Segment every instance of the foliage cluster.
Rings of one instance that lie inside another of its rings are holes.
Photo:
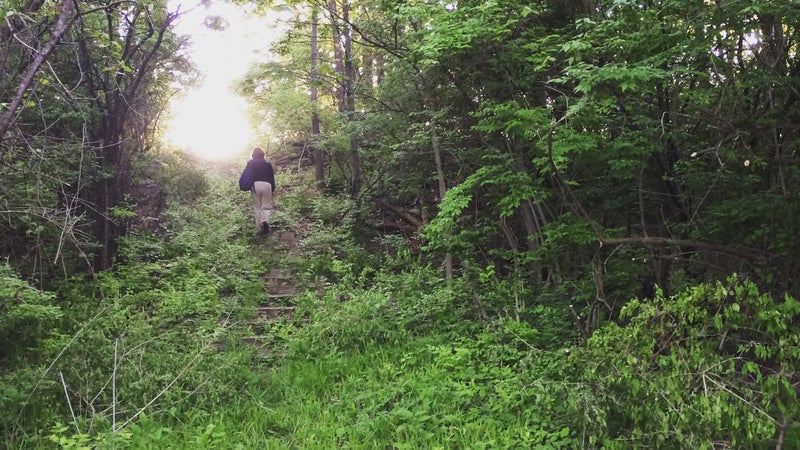
[[[210,175],[207,192],[187,202],[171,201],[160,235],[147,231],[123,239],[124,263],[92,280],[66,279],[54,294],[33,289],[8,270],[3,273],[3,339],[25,339],[30,344],[4,356],[8,366],[1,377],[4,446],[15,448],[287,448],[463,447],[468,448],[714,448],[721,445],[742,448],[768,448],[798,440],[800,417],[796,400],[799,303],[792,296],[774,297],[743,277],[693,286],[668,295],[658,290],[653,299],[628,301],[616,321],[600,327],[584,342],[563,303],[570,291],[544,291],[529,285],[525,277],[501,276],[493,267],[465,269],[464,276],[446,282],[438,268],[390,246],[385,253],[357,251],[359,241],[347,237],[350,226],[330,226],[332,217],[344,217],[351,204],[343,202],[305,218],[293,208],[309,208],[292,195],[314,201],[311,187],[296,188],[279,201],[285,227],[309,221],[300,257],[291,263],[253,239],[246,197],[236,192],[234,180]],[[242,344],[243,327],[264,297],[262,273],[270,267],[296,267],[299,283],[310,282],[293,301],[296,316],[263,324],[258,331],[269,350],[266,355]],[[347,243],[328,252],[313,252],[317,242],[334,243],[336,235]],[[330,275],[324,294],[313,293],[313,276]],[[19,316],[47,328],[10,327]]]
[[[621,311],[625,326],[610,324],[595,333],[578,355],[584,368],[585,382],[596,387],[593,400],[602,406],[603,414],[590,418],[592,444],[610,448],[649,447],[674,448],[714,448],[723,443],[736,448],[789,448],[800,439],[800,411],[796,400],[800,361],[797,343],[800,338],[795,326],[800,314],[800,302],[788,295],[777,299],[759,292],[753,283],[734,276],[723,282],[695,286],[669,298],[660,293],[651,301],[632,301]]]
[[[4,181],[0,194],[3,221],[1,253],[26,280],[34,280],[41,287],[80,271],[105,270],[114,264],[118,239],[128,231],[130,196],[134,188],[132,169],[140,155],[157,148],[157,122],[174,86],[192,71],[180,50],[185,42],[174,34],[172,26],[182,11],[171,11],[167,2],[156,0],[125,5],[91,1],[58,1],[48,2],[4,2],[0,9],[4,19],[0,27],[0,175]]]
[[[90,279],[78,276],[58,282],[53,291],[39,291],[18,279],[7,265],[3,270],[0,288],[4,371],[0,374],[3,446],[25,448],[43,445],[52,428],[63,446],[81,443],[91,446],[115,445],[133,434],[133,424],[147,423],[147,415],[177,413],[183,408],[197,412],[236,400],[253,375],[248,369],[252,356],[252,351],[219,352],[220,346],[238,345],[236,323],[249,315],[264,292],[258,262],[242,230],[250,228],[245,204],[227,180],[199,175],[221,196],[198,193],[194,199],[169,198],[170,210],[163,219],[159,235],[145,229],[122,240],[121,250],[123,263]],[[192,171],[187,169],[171,184],[180,184]]]
[[[249,74],[245,86],[292,86],[293,103],[254,98],[254,105],[286,118],[294,110],[317,111],[322,129],[314,135],[307,120],[290,122],[294,135],[326,152],[325,184],[349,195],[360,181],[357,205],[395,205],[354,209],[355,223],[371,223],[376,216],[402,210],[409,214],[397,216],[426,240],[427,258],[455,258],[457,270],[469,278],[489,267],[501,278],[508,276],[569,296],[579,315],[614,319],[630,297],[652,297],[656,285],[668,295],[682,288],[740,272],[766,289],[800,295],[796,282],[797,162],[797,46],[798,24],[791,1],[753,3],[670,1],[666,2],[580,1],[419,3],[338,1],[324,7],[311,3],[316,14],[310,22],[305,2],[299,5],[294,28],[277,45],[279,60]],[[318,68],[318,77],[310,77],[312,56],[329,55]],[[315,48],[308,40],[312,22],[320,25]],[[317,88],[318,98],[294,96]],[[356,67],[357,77],[344,71],[347,64]]]
[[[316,162],[315,187],[299,169],[275,222],[302,235],[300,259],[291,262],[249,236],[248,205],[226,177],[207,178],[172,161],[141,161],[152,146],[159,102],[168,95],[168,84],[187,72],[171,25],[177,17],[162,1],[104,5],[93,1],[14,2],[0,6],[0,156],[0,254],[7,260],[0,268],[0,434],[8,447],[281,447],[786,448],[798,441],[798,301],[800,91],[796,2],[588,1],[337,2],[296,2],[296,27],[277,45],[278,61],[254,68],[241,85],[258,110],[280,127],[281,148],[306,149]],[[297,270],[296,316],[260,327],[272,354],[262,359],[240,339],[264,292],[261,275],[272,266]],[[166,199],[167,212],[136,209],[135,171],[161,171],[154,186]]]

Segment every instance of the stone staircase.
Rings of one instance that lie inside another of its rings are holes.
[[[273,345],[276,337],[263,333],[270,330],[270,324],[281,321],[291,322],[296,325],[301,323],[306,319],[295,317],[296,306],[294,300],[298,293],[293,265],[297,261],[298,239],[294,231],[282,230],[274,230],[265,240],[264,245],[272,251],[278,253],[277,258],[288,264],[289,268],[269,268],[261,277],[263,281],[265,293],[264,302],[257,306],[255,317],[250,321],[246,322],[247,328],[253,334],[242,337],[242,342],[256,349],[259,357],[266,358],[275,356]]]
[[[232,326],[243,344],[255,348],[259,357],[266,358],[280,357],[281,338],[276,330],[286,324],[293,326],[301,326],[308,321],[308,316],[299,313],[296,302],[297,296],[307,293],[308,286],[297,287],[297,263],[299,259],[299,241],[296,231],[281,228],[281,223],[275,223],[269,234],[265,236],[260,235],[256,236],[253,249],[257,252],[269,252],[269,256],[264,258],[266,265],[271,267],[261,274],[265,293],[262,301],[257,306],[253,317],[243,319],[239,317]],[[272,161],[277,171],[289,172],[299,165],[297,158],[291,155],[285,155],[282,159]],[[322,297],[324,293],[325,279],[321,278],[316,281],[315,289],[317,297]],[[294,184],[281,185],[281,194],[290,193],[294,188]],[[301,221],[298,233],[304,234],[305,227]],[[216,344],[217,348],[224,350],[224,344]]]

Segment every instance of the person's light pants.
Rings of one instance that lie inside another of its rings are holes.
[[[261,225],[264,221],[268,223],[272,213],[273,205],[273,197],[272,186],[269,182],[259,181],[255,181],[252,192],[254,214],[256,230],[261,232]]]

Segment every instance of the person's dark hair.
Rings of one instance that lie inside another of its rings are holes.
[[[252,158],[264,158],[265,156],[265,152],[259,147],[255,147],[252,152]]]

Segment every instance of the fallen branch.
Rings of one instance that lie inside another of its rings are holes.
[[[377,224],[376,229],[381,230],[385,232],[391,232],[414,233],[418,232],[420,228],[403,223],[397,222],[387,222],[385,221]]]
[[[601,248],[605,246],[616,246],[623,245],[653,247],[658,247],[675,246],[694,249],[700,251],[725,254],[743,259],[754,260],[760,262],[764,262],[775,257],[767,252],[759,250],[740,246],[711,244],[698,241],[658,237],[629,237],[631,238],[607,239],[600,239],[599,244]]]
[[[391,204],[386,201],[382,199],[375,199],[378,206],[391,212],[397,216],[405,222],[417,229],[422,227],[422,221],[413,215],[409,212]]]

